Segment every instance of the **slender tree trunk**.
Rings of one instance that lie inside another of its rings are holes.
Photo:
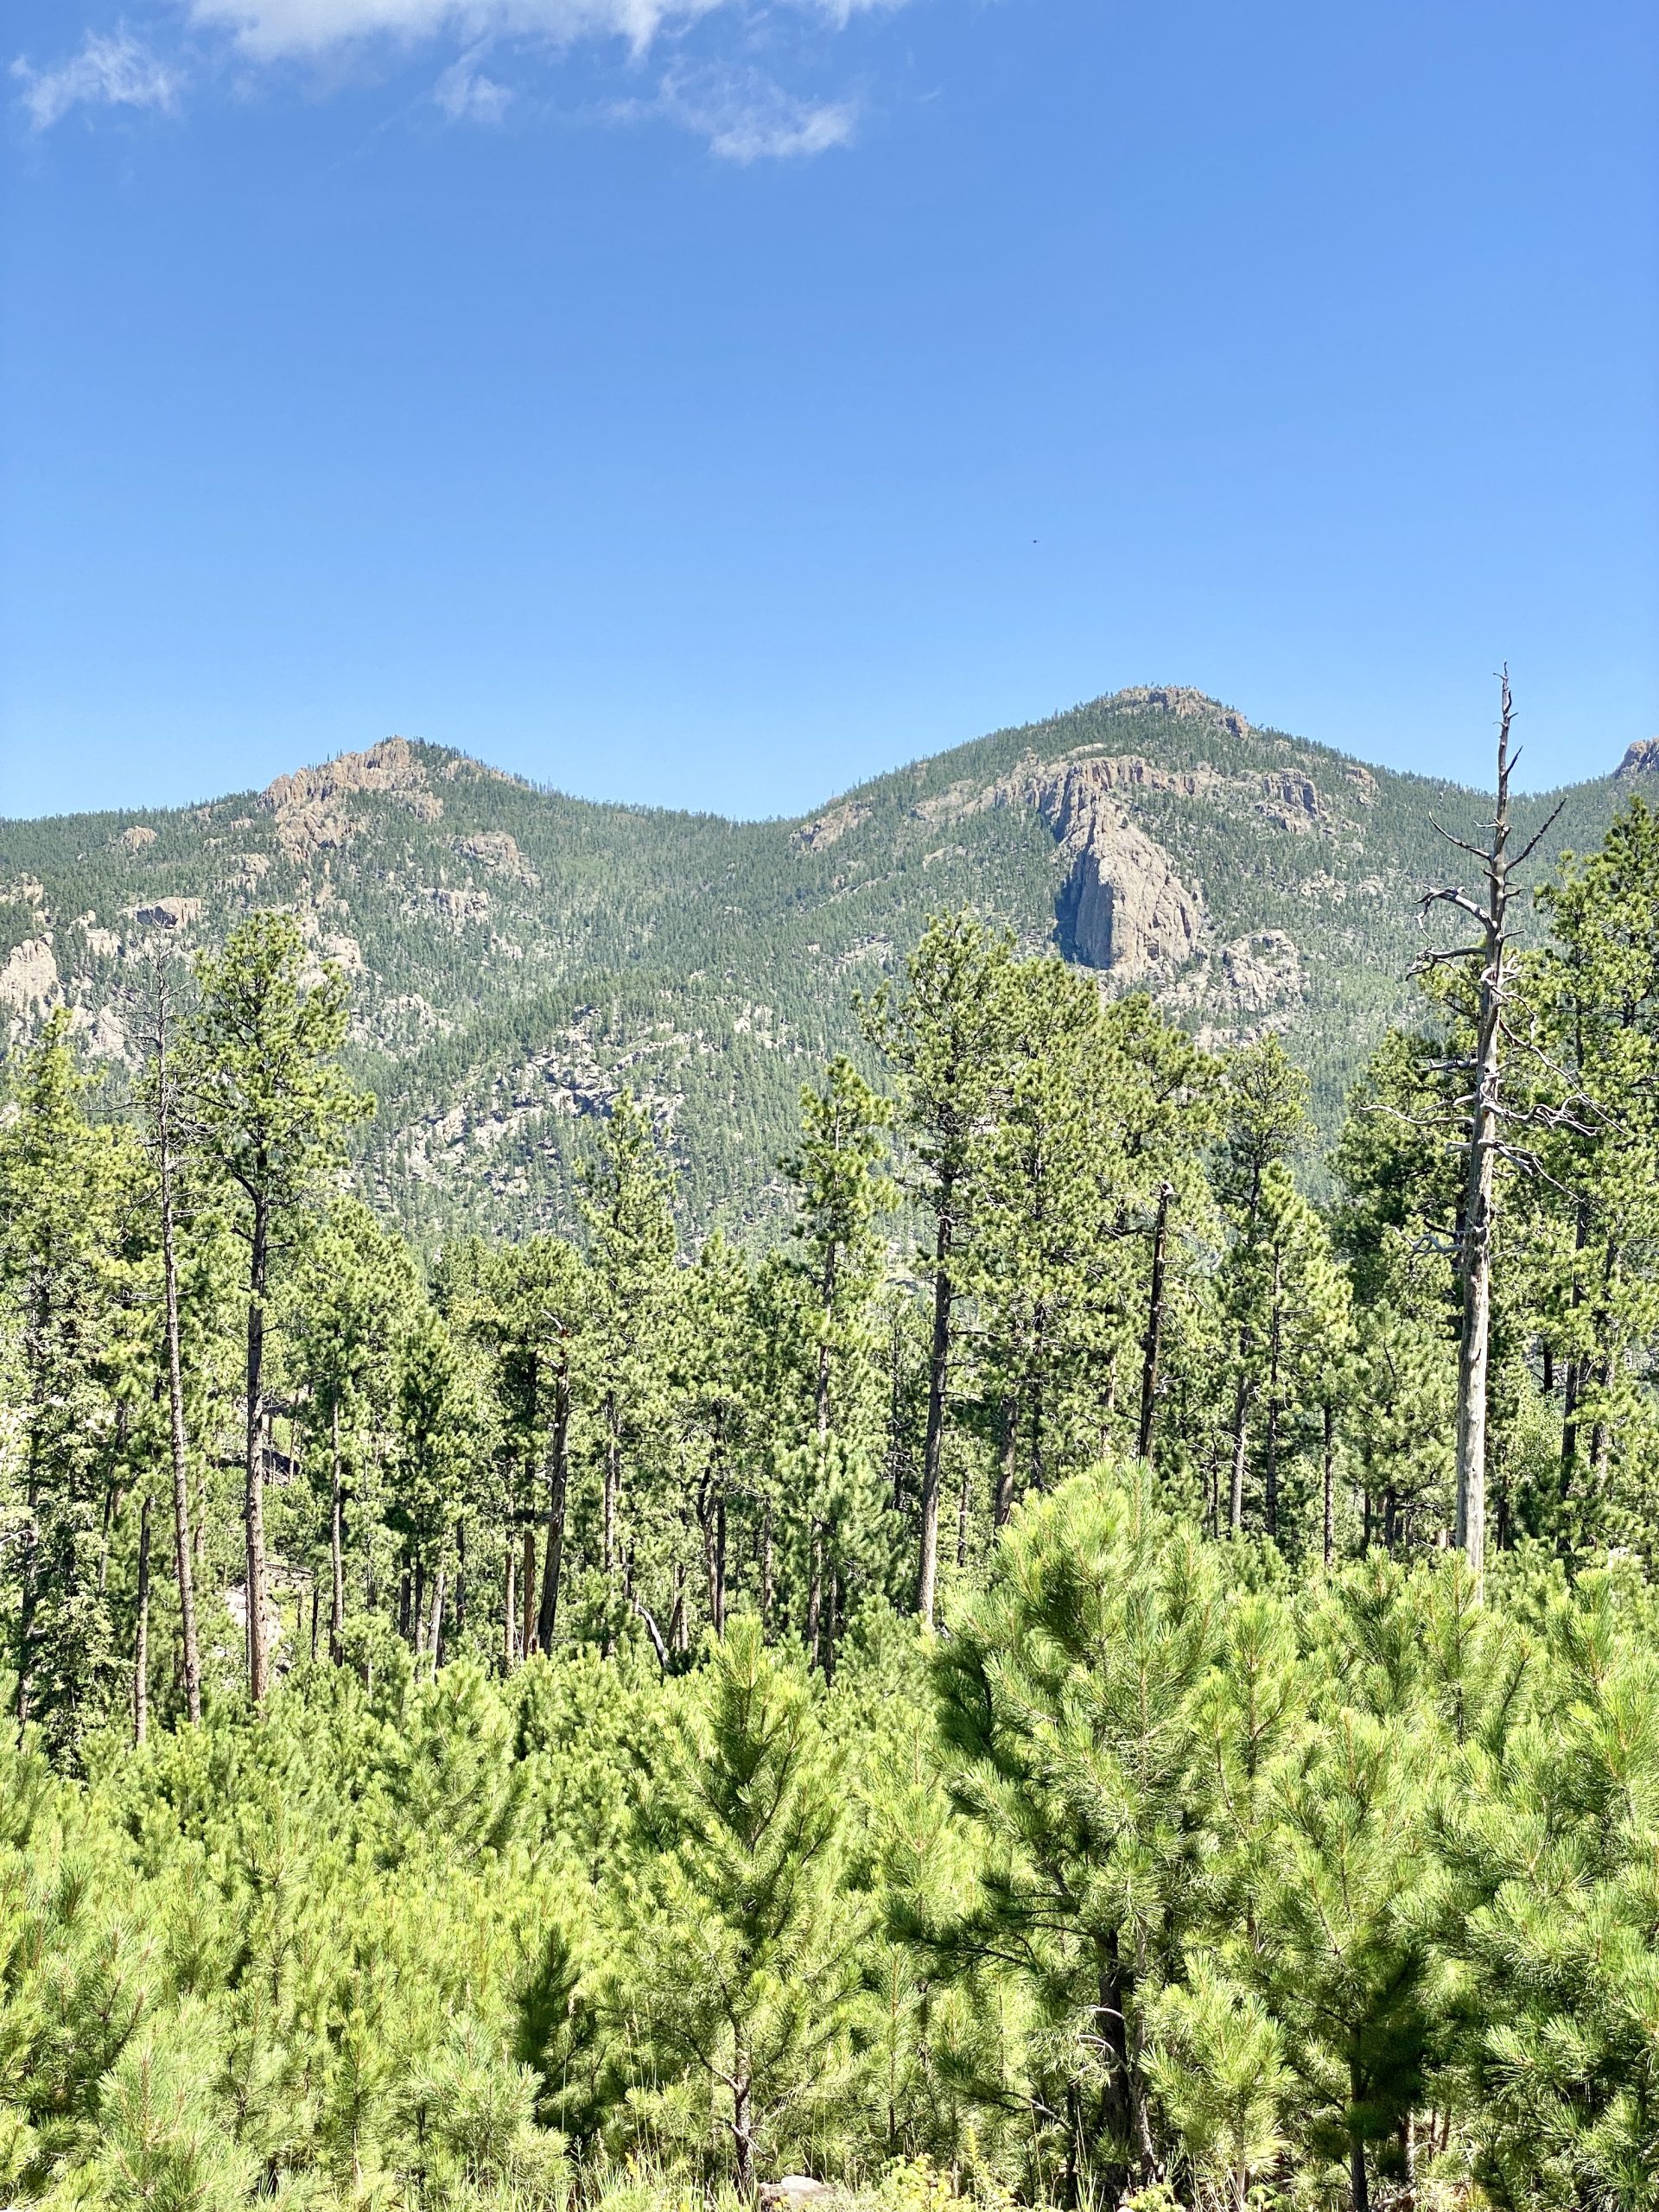
[[[551,1650],[556,1623],[562,1567],[568,1481],[568,1437],[570,1410],[570,1390],[568,1361],[557,1376],[555,1393],[555,1412],[548,1465],[549,1487],[543,1570],[537,1621],[537,1638],[543,1651]]]
[[[970,1494],[970,1468],[964,1463],[958,1490],[957,1523],[956,1561],[958,1570],[965,1569],[968,1561]]]
[[[1174,1191],[1166,1179],[1160,1184],[1158,1205],[1154,1218],[1150,1290],[1147,1325],[1144,1332],[1141,1404],[1137,1447],[1139,1459],[1148,1463],[1152,1461],[1157,1386],[1164,1319],[1166,1236],[1169,1209]]]
[[[447,1568],[441,1563],[435,1579],[430,1627],[430,1645],[432,1677],[435,1681],[442,1656],[442,1649],[444,1601],[446,1592]]]
[[[823,1526],[815,1517],[811,1524],[809,1540],[809,1584],[806,1605],[805,1634],[810,1665],[816,1667],[820,1662],[823,1566]]]
[[[142,1499],[140,1512],[133,1690],[134,1746],[143,1747],[147,1738],[149,1700],[149,1638],[150,1591],[151,1500],[147,1490]]]
[[[161,1217],[175,1545],[187,1713],[191,1726],[200,1726],[202,1716],[200,1650],[195,1604],[189,1492],[189,1475],[182,1382],[179,1292],[175,1236],[171,1153],[169,1133],[163,1123],[159,1147]]]
[[[423,1655],[426,1648],[427,1621],[426,1605],[427,1575],[424,1557],[420,1557],[415,1563],[411,1605],[414,1649],[417,1658]]]
[[[503,1648],[504,1669],[508,1673],[512,1673],[518,1654],[516,1590],[517,1543],[510,1525],[505,1534],[504,1583]]]
[[[1243,1522],[1243,1497],[1249,1418],[1251,1394],[1249,1379],[1242,1376],[1236,1389],[1232,1432],[1230,1512],[1230,1533],[1236,1537],[1242,1533]]]
[[[726,1621],[726,1589],[728,1533],[726,1501],[723,1492],[716,1496],[715,1505],[714,1576],[711,1605],[711,1621],[716,1637],[723,1637]]]
[[[1019,1395],[1011,1390],[1003,1394],[1001,1409],[1000,1438],[997,1479],[994,1501],[994,1525],[999,1529],[1007,1525],[1014,1508],[1017,1471],[1020,1413]]]
[[[605,1452],[602,1505],[603,1568],[607,1580],[614,1581],[617,1560],[617,1518],[620,1477],[620,1446],[618,1426],[619,1412],[613,1393],[609,1393],[605,1401]]]
[[[1281,1256],[1275,1252],[1269,1357],[1269,1378],[1265,1457],[1265,1504],[1268,1535],[1276,1541],[1279,1532],[1278,1442],[1281,1407],[1280,1395],[1281,1338]]]
[[[329,1647],[332,1663],[338,1667],[342,1662],[345,1619],[345,1581],[342,1471],[340,1430],[340,1405],[336,1392],[332,1410],[331,1432],[330,1535],[331,1601]]]
[[[754,2146],[752,2121],[752,2087],[747,2051],[741,2045],[734,2056],[733,2088],[734,2117],[733,2126],[738,2195],[747,2201],[753,2196],[755,2185]]]
[[[1323,1407],[1322,1503],[1322,1554],[1325,1566],[1328,1568],[1332,1563],[1334,1554],[1334,1408],[1327,1397]]]
[[[254,1201],[246,1323],[245,1508],[247,1616],[246,1643],[250,1698],[256,1707],[263,1703],[268,1690],[269,1662],[265,1637],[266,1564],[263,1497],[264,1486],[263,1439],[264,1417],[263,1378],[265,1298],[269,1252],[269,1210],[264,1198]]]
[[[1485,862],[1488,897],[1485,910],[1472,909],[1482,930],[1475,1056],[1465,1163],[1464,1217],[1460,1258],[1462,1308],[1458,1385],[1456,1541],[1468,1561],[1478,1597],[1484,1592],[1486,1504],[1488,1388],[1495,1182],[1500,1114],[1500,1058],[1510,869],[1509,743],[1511,705],[1507,671],[1503,677],[1498,744],[1497,804]]]
[[[1351,2212],[1370,2212],[1368,2180],[1364,2143],[1363,2138],[1356,2134],[1351,2139],[1350,2161]]]
[[[455,1527],[456,1574],[454,1611],[455,1640],[460,1643],[465,1632],[467,1591],[467,1566],[466,1526],[464,1518],[458,1518]]]
[[[948,1181],[941,1192],[937,1224],[927,1414],[920,1503],[920,1533],[917,1608],[926,1627],[934,1626],[937,1601],[939,1506],[946,1384],[949,1362],[953,1298],[950,1267],[951,1255],[953,1185]]]
[[[526,1525],[523,1537],[522,1583],[522,1652],[527,1660],[536,1649],[536,1616],[537,1599],[536,1579],[536,1536],[533,1526]]]

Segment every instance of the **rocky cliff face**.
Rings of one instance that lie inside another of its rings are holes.
[[[1108,756],[1033,766],[1009,780],[997,803],[1022,802],[1034,806],[1054,833],[1067,874],[1056,906],[1061,940],[1073,957],[1126,983],[1166,979],[1197,954],[1205,925],[1202,899],[1182,881],[1169,855],[1113,801],[1112,791],[1132,786],[1146,788],[1151,777],[1164,774],[1141,760]],[[1213,771],[1168,776],[1169,785],[1193,796]]]
[[[1659,736],[1633,742],[1627,749],[1617,773],[1622,778],[1649,773],[1659,774]]]

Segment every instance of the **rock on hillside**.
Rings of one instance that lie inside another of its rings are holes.
[[[380,1103],[357,1169],[364,1190],[417,1231],[468,1225],[518,1231],[570,1221],[573,1178],[590,1150],[595,1122],[624,1084],[645,1099],[678,1162],[688,1215],[741,1230],[776,1205],[803,1084],[836,1049],[863,1053],[852,997],[898,970],[931,912],[972,902],[1008,925],[1028,950],[1052,949],[1093,969],[1105,990],[1146,989],[1192,1032],[1220,1046],[1276,1027],[1310,1065],[1325,1127],[1381,1027],[1408,1001],[1416,896],[1443,863],[1428,814],[1471,831],[1483,813],[1478,795],[1393,774],[1268,728],[1190,688],[1142,686],[910,765],[833,799],[798,823],[756,823],[592,804],[535,788],[459,754],[398,736],[196,809],[0,823],[0,1033],[22,1043],[55,1005],[66,1005],[90,1056],[119,1079],[131,1056],[120,1006],[136,959],[191,956],[257,906],[293,913],[314,965],[331,959],[351,975],[353,1068]],[[1633,747],[1620,774],[1571,791],[1556,841],[1585,850],[1633,779],[1652,767],[1659,745]]]

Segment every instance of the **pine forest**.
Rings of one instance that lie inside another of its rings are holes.
[[[1491,2207],[1521,2212],[1652,2212],[1659,2181],[1659,821],[1629,779],[1537,802],[1434,797],[1160,693],[923,766],[800,828],[607,817],[644,877],[680,855],[646,946],[589,814],[418,748],[176,818],[3,825],[20,976],[0,1142],[0,2201],[16,2207],[629,2212],[837,2201],[903,2212]],[[493,1081],[586,1026],[592,1080],[567,1109],[477,1146]],[[564,945],[543,961],[500,947],[514,901]],[[426,1173],[450,1111],[463,1164]]]

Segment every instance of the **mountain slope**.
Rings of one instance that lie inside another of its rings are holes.
[[[197,809],[0,823],[0,1011],[20,1039],[54,1002],[70,1003],[92,1052],[118,1069],[128,1052],[120,988],[143,947],[207,944],[254,905],[291,909],[319,955],[340,960],[355,982],[353,1058],[381,1103],[360,1166],[366,1189],[411,1228],[541,1224],[567,1216],[571,1175],[611,1095],[625,1082],[653,1099],[679,1158],[687,1208],[700,1224],[764,1216],[803,1083],[834,1049],[858,1049],[853,996],[892,970],[932,912],[972,900],[1001,916],[1030,946],[1049,943],[1099,971],[1107,988],[1147,988],[1180,1020],[1217,1044],[1279,1025],[1311,1070],[1325,1125],[1382,1027],[1409,1002],[1417,897],[1457,859],[1429,821],[1470,835],[1484,811],[1478,793],[1378,769],[1268,729],[1191,690],[1127,690],[1028,727],[997,733],[861,785],[800,823],[754,823],[595,804],[539,790],[455,753],[398,739]],[[1619,773],[1570,789],[1547,853],[1595,842],[1623,790],[1659,764],[1639,747]],[[1554,800],[1528,799],[1522,821],[1535,824]]]

